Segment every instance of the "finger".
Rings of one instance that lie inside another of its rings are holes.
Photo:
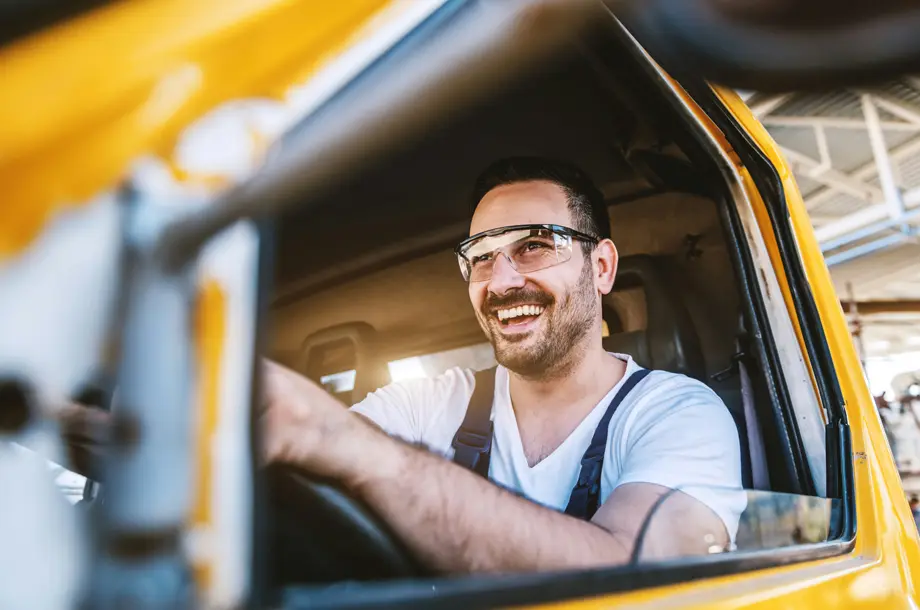
[[[112,425],[112,414],[94,407],[89,407],[75,403],[68,403],[55,411],[52,416],[60,424],[62,435],[67,436],[101,440],[107,437]]]

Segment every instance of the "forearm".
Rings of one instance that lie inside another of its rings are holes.
[[[369,454],[378,456],[360,473],[356,472],[347,485],[378,512],[417,555],[431,565],[446,572],[502,572],[548,570],[622,563],[628,561],[632,546],[628,535],[585,522],[533,503],[495,485],[470,472],[424,450],[409,446],[380,435]]]

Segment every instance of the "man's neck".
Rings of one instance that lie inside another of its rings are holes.
[[[543,459],[567,438],[584,418],[625,374],[627,363],[605,352],[599,345],[585,351],[580,360],[569,367],[565,374],[543,378],[524,378],[510,371],[509,386],[512,404],[527,458],[531,466]]]
[[[540,403],[563,405],[569,403],[576,403],[595,396],[602,397],[616,384],[625,372],[625,362],[609,354],[598,345],[585,350],[577,361],[570,363],[560,371],[552,371],[540,377],[523,377],[510,371],[510,391],[515,408],[530,410],[531,405],[538,407]]]

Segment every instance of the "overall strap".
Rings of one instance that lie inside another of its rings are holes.
[[[591,519],[599,506],[600,487],[601,475],[606,448],[610,420],[617,409],[632,389],[648,375],[651,371],[647,369],[640,369],[632,374],[626,381],[610,402],[595,431],[590,444],[583,456],[579,475],[577,482],[571,493],[565,513],[571,516],[587,520]]]
[[[493,432],[491,417],[494,395],[496,367],[474,373],[475,385],[464,420],[451,442],[454,452],[453,462],[488,478]]]

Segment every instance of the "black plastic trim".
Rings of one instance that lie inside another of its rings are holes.
[[[766,390],[772,398],[772,415],[781,442],[793,451],[781,451],[787,474],[798,487],[786,490],[793,493],[803,493],[802,480],[811,483],[810,488],[814,489],[813,477],[807,475],[809,471],[804,454],[804,447],[793,416],[790,423],[791,404],[786,386],[777,387],[777,372],[782,370],[778,352],[773,342],[764,339],[772,336],[768,312],[757,287],[757,267],[748,248],[732,248],[733,257],[739,270],[740,288],[748,309],[746,318],[749,340],[756,350],[757,360],[766,364],[771,373],[760,376],[766,384]],[[719,206],[725,227],[731,234],[731,244],[746,244],[746,238],[738,210],[733,204],[726,202]],[[802,451],[794,451],[797,446]],[[775,475],[771,475],[771,481],[775,479]]]

